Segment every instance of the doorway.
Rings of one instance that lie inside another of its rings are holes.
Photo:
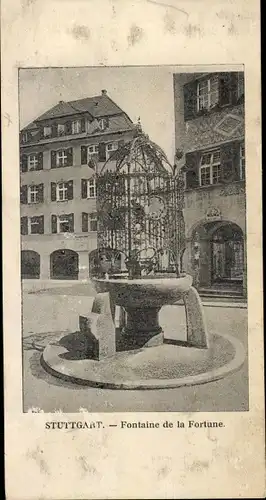
[[[227,224],[220,227],[212,234],[211,245],[211,280],[213,285],[219,284],[236,285],[243,285],[244,261],[244,255],[243,234],[241,229],[234,224]]]
[[[77,280],[79,271],[79,260],[78,255],[75,251],[71,250],[67,250],[57,250],[53,252],[50,256],[50,271],[51,279],[72,280]]]

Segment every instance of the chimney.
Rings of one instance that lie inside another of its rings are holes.
[[[104,88],[101,92],[102,95],[107,95],[107,90],[105,89]]]

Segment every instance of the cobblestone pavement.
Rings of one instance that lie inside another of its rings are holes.
[[[46,373],[40,364],[40,359],[43,348],[53,337],[53,333],[57,330],[71,332],[78,330],[78,315],[90,311],[94,293],[91,287],[91,294],[88,289],[85,295],[81,294],[83,287],[77,288],[73,286],[72,292],[80,295],[71,295],[69,290],[57,288],[51,291],[46,290],[35,294],[25,292],[23,302],[23,358],[24,380],[24,411],[65,412],[76,412],[83,408],[91,412],[119,412],[152,411],[156,412],[169,411],[185,411],[189,412],[204,411],[243,411],[248,410],[248,373],[247,360],[241,369],[221,380],[202,385],[175,389],[119,391],[86,387],[64,382]],[[243,345],[247,348],[247,310],[230,307],[204,307],[207,325],[210,332],[218,331],[232,335],[242,341]],[[160,321],[168,338],[185,339],[185,315],[183,307],[177,306],[166,306],[161,310]]]

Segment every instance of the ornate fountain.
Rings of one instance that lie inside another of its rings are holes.
[[[92,277],[97,293],[90,311],[79,317],[79,330],[68,337],[60,336],[58,342],[49,344],[43,353],[42,362],[45,369],[62,378],[85,384],[120,389],[177,387],[181,385],[196,384],[222,377],[234,369],[236,364],[234,356],[237,341],[216,335],[208,336],[201,301],[197,291],[192,285],[193,278],[184,272],[182,262],[185,246],[185,229],[183,213],[184,199],[183,174],[176,164],[172,167],[163,150],[145,135],[138,124],[135,137],[112,154],[103,166],[94,165],[97,185],[98,250]],[[171,340],[160,324],[159,315],[162,307],[170,304],[177,338]],[[180,340],[177,309],[174,304],[184,305],[186,315],[186,340]],[[70,342],[82,335],[82,346],[79,350],[79,356],[75,357],[76,350]],[[244,361],[242,346],[238,347],[241,354],[238,358],[237,367]],[[182,160],[182,152],[178,151],[176,155],[177,164]]]
[[[176,165],[172,167],[162,149],[157,145],[138,127],[135,138],[113,153],[97,174],[98,252],[98,267],[95,271],[96,276],[94,280],[98,292],[110,292],[112,303],[123,308],[125,312],[125,322],[122,333],[125,347],[139,347],[163,344],[164,336],[157,317],[163,305],[177,303],[191,288],[193,278],[182,271],[182,257],[185,250],[185,228],[183,215],[184,193],[183,177]]]

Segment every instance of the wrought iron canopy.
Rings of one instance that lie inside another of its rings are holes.
[[[138,128],[136,135],[131,141],[126,143],[113,152],[97,174],[97,203],[98,225],[97,238],[98,242],[99,264],[96,272],[102,274],[106,272],[110,274],[121,272],[127,273],[129,278],[134,278],[153,273],[173,273],[178,276],[182,267],[182,256],[185,249],[185,232],[183,214],[183,181],[182,174],[175,172],[175,168],[171,166],[163,150]]]

